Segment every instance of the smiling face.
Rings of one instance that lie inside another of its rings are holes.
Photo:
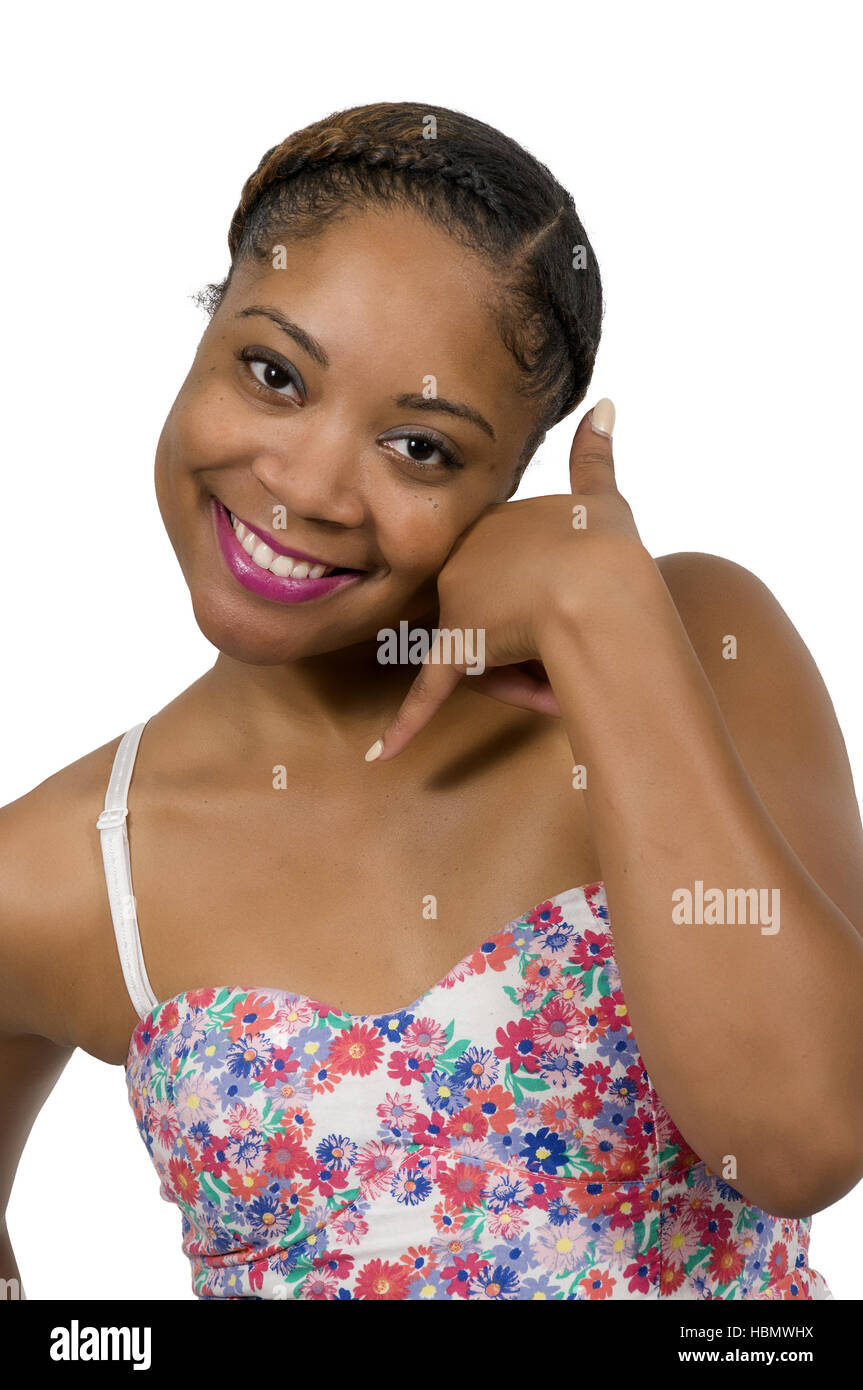
[[[352,213],[312,238],[286,242],[285,269],[250,260],[238,264],[163,428],[155,461],[159,509],[191,593],[197,624],[216,648],[241,661],[270,665],[374,640],[378,629],[421,617],[436,607],[435,579],[456,539],[490,504],[505,501],[513,489],[522,448],[537,420],[538,404],[519,394],[520,370],[499,336],[490,307],[498,292],[488,266],[418,214],[388,209]]]

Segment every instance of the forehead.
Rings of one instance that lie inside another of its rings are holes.
[[[355,211],[312,237],[285,241],[277,263],[248,259],[237,266],[219,318],[230,318],[246,305],[260,302],[276,307],[322,343],[334,372],[344,368],[376,379],[387,392],[422,390],[425,379],[433,375],[439,395],[459,394],[509,430],[525,430],[536,409],[515,394],[522,379],[516,362],[500,338],[492,307],[502,295],[492,265],[416,212],[399,209]],[[248,331],[251,320],[240,320]]]

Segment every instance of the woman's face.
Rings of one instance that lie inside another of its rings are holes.
[[[286,242],[282,263],[243,261],[201,340],[194,362],[165,422],[156,453],[156,487],[160,511],[191,593],[196,619],[209,641],[232,657],[256,664],[274,664],[374,640],[379,629],[430,613],[436,607],[436,577],[458,536],[492,503],[505,501],[512,490],[519,455],[536,418],[536,405],[518,394],[519,368],[501,341],[488,307],[496,293],[490,273],[480,260],[414,212],[387,210],[354,213],[311,239]],[[330,577],[330,567],[354,572]]]

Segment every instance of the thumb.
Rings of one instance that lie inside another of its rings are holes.
[[[574,436],[570,454],[570,477],[572,492],[577,494],[596,493],[615,491],[616,487],[612,443],[616,412],[612,400],[603,397],[581,420]]]

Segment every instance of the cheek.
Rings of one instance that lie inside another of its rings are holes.
[[[202,381],[191,384],[187,382],[181,390],[167,418],[157,450],[157,467],[166,476],[218,465],[236,454],[239,441],[234,425],[236,414],[225,391]]]
[[[464,506],[454,494],[439,488],[406,493],[401,490],[391,490],[385,498],[379,495],[374,508],[377,535],[381,550],[394,574],[415,581],[437,574],[442,567],[457,537],[474,518],[463,516]]]

